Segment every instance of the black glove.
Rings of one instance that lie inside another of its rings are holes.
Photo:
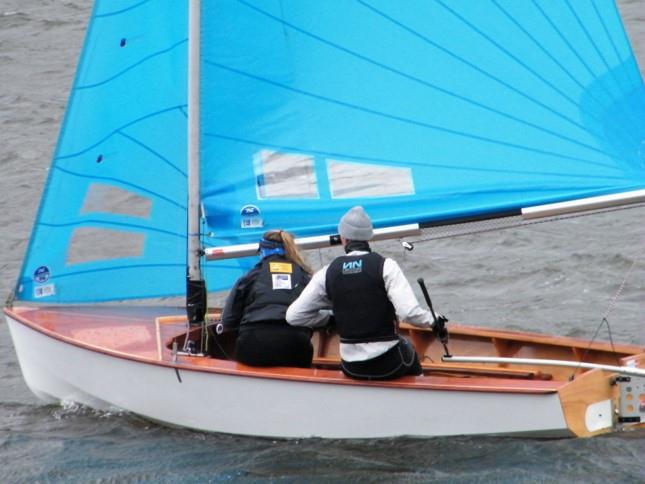
[[[433,333],[442,343],[448,343],[449,334],[445,324],[449,321],[445,316],[441,314],[436,314],[436,321],[434,322],[432,327]]]

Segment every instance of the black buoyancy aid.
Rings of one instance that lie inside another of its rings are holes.
[[[264,258],[259,264],[254,272],[252,281],[246,294],[244,313],[240,322],[240,325],[272,321],[284,321],[287,308],[300,294],[310,279],[309,275],[298,265],[279,255],[275,255]]]
[[[385,259],[377,253],[368,253],[363,255],[349,256],[341,256],[331,262],[327,270],[325,283],[327,295],[331,301],[337,328],[343,343],[358,343],[393,340],[397,338],[395,321],[396,317],[395,310],[388,297],[383,276],[383,267]]]

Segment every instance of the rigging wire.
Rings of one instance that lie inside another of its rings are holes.
[[[205,354],[208,354],[209,344],[209,337],[207,329],[208,307],[208,292],[206,288],[206,306],[204,309],[204,317],[201,323],[201,340],[200,351]],[[201,216],[200,219],[201,224],[200,233],[200,246],[205,248],[205,217]],[[204,265],[204,256],[200,256],[199,262],[200,268],[200,272],[202,275],[202,279],[206,280],[206,273]]]
[[[227,352],[220,343],[217,336],[217,332],[212,338],[208,329],[209,314],[208,307],[208,296],[206,300],[205,316],[202,322],[201,335],[201,352],[207,355],[210,355],[210,348],[211,342],[215,343],[219,350],[224,356],[225,360],[233,361],[234,359]],[[213,235],[210,233],[206,233],[205,227],[206,225],[206,221],[205,217],[201,217],[200,242],[202,247],[206,247],[206,238]],[[200,257],[200,266],[202,277],[206,281],[205,261],[204,257]],[[221,313],[219,319],[221,322]]]
[[[199,348],[193,348],[195,342],[192,341],[190,337],[192,328],[190,318],[187,318],[186,325],[186,335],[182,349],[185,352],[193,354],[197,353],[206,354],[208,349],[208,336],[206,328],[206,323],[208,312],[208,297],[206,292],[204,312],[204,316],[200,324],[200,335]],[[205,221],[204,217],[200,217],[200,225],[199,232],[200,242],[199,249],[200,255],[198,264],[200,269],[201,278],[205,285],[205,278],[203,249],[205,242],[205,236],[204,231]],[[187,304],[190,297],[191,298],[191,294],[187,293]],[[203,294],[199,294],[200,300]],[[195,300],[198,296],[192,296]],[[200,304],[200,301],[196,301],[196,304]]]
[[[224,356],[226,360],[232,361],[234,360],[226,351],[220,343],[217,337],[215,335],[212,340],[217,346],[220,351]]]
[[[16,299],[16,290],[14,287],[8,295],[6,300],[5,301],[5,308],[9,309],[13,308],[13,304]]]
[[[413,250],[415,244],[437,240],[513,228],[528,226],[569,219],[584,217],[601,213],[608,213],[644,207],[643,203],[590,211],[581,213],[561,215],[537,220],[526,221],[521,219],[514,223],[508,220],[516,217],[510,217],[505,220],[501,219],[471,222],[434,227],[425,229],[430,231],[440,229],[448,230],[452,229],[456,230],[451,233],[436,234],[426,238],[409,241],[399,240],[404,253]],[[603,325],[606,325],[611,349],[619,367],[620,362],[615,349],[611,328],[608,317],[613,310],[636,264],[642,257],[644,250],[636,254],[621,283],[609,303],[593,336],[584,352],[579,359],[579,364],[584,362]],[[580,370],[580,367],[576,367],[569,378],[573,379],[576,372]],[[458,230],[462,227],[466,230]]]
[[[608,306],[603,315],[601,321],[596,330],[585,351],[579,360],[579,363],[583,363],[590,350],[592,345],[596,339],[602,326],[606,324],[609,339],[612,351],[616,359],[617,365],[620,366],[620,361],[616,352],[612,336],[611,328],[608,317],[615,307],[618,299],[622,293],[626,283],[631,274],[631,273],[637,262],[642,254],[642,250],[633,260],[622,281],[614,295],[610,301]],[[581,368],[577,366],[573,371],[570,378],[573,379],[575,372]]]

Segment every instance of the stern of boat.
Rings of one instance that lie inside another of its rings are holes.
[[[618,417],[618,425],[624,429],[645,429],[645,377],[631,376],[618,376],[614,381],[619,390],[619,399],[617,411]],[[623,358],[622,363],[624,366],[629,367],[645,369],[645,353],[639,355]]]
[[[645,377],[621,375],[600,369],[596,369],[578,375],[569,383],[559,390],[559,394],[565,417],[568,426],[577,437],[589,437],[618,430],[633,430],[639,428],[645,428]],[[645,354],[624,357],[621,361],[622,366],[637,368],[645,368]]]

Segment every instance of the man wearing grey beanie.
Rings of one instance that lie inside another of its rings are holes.
[[[341,367],[344,374],[351,378],[369,380],[384,380],[397,378],[406,375],[420,375],[422,371],[416,351],[410,342],[397,333],[397,320],[407,322],[420,327],[432,327],[432,317],[428,310],[421,308],[408,282],[398,264],[393,260],[372,252],[369,243],[374,234],[370,217],[361,206],[354,206],[340,220],[338,228],[346,254],[337,258],[317,272],[298,298],[288,308],[286,316],[287,322],[295,326],[317,327],[328,323],[332,309],[340,340]]]

